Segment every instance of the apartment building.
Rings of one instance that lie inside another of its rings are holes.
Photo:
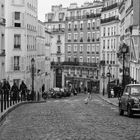
[[[64,77],[63,70],[63,69],[60,64],[65,61],[65,18],[67,10],[67,9],[62,7],[62,5],[58,5],[56,6],[52,6],[52,8],[51,12],[46,14],[45,17],[45,25],[48,31],[51,32],[51,79],[53,87],[62,87],[64,84],[63,75]]]
[[[4,0],[0,0],[0,80],[6,79],[5,78],[5,1]]]
[[[37,84],[36,89],[37,87],[36,91],[40,93],[42,92],[42,86],[45,85],[45,57],[46,53],[45,50],[46,52],[45,47],[45,26],[44,22],[43,22],[39,20],[38,21],[37,30],[36,45],[37,49],[36,47],[37,51],[36,66],[36,82]]]
[[[51,88],[53,87],[53,81],[51,79],[51,34],[45,27],[45,77],[46,75],[45,82],[45,90],[47,91]]]
[[[99,69],[100,57],[100,23],[101,11],[103,4],[102,2],[97,0],[98,1],[89,2],[85,2],[83,5],[79,6],[75,3],[71,3],[69,7],[68,7],[66,20],[65,29],[65,63],[63,63],[64,67],[65,86],[70,85],[76,88],[81,87],[81,89],[85,87],[90,87],[94,88],[94,86],[98,88],[99,90],[99,73],[100,67]]]
[[[129,50],[127,55],[126,56],[126,60],[128,60],[129,61],[125,61],[125,75],[128,73],[130,76],[132,81],[134,82],[134,81],[139,83],[140,81],[140,46],[139,48],[140,42],[140,8],[139,10],[140,5],[140,1],[138,0],[123,0],[119,8],[121,23],[120,21],[121,35],[120,39],[122,43],[123,42],[127,45]]]
[[[5,0],[6,8],[5,13],[6,11],[6,36],[5,34],[6,42],[5,41],[6,49],[6,73],[9,80],[11,84],[15,81],[19,86],[20,83],[23,79],[30,88],[31,84],[31,60],[33,57],[36,61],[37,54],[36,52],[37,48],[36,44],[37,28],[37,22],[38,24],[37,15],[37,9],[38,1],[36,0]]]
[[[120,78],[120,83],[121,81],[119,74],[119,64],[117,56],[118,49],[120,44],[119,42],[120,38],[120,25],[119,8],[120,0],[104,0],[104,7],[102,8],[101,17],[101,46],[100,50],[101,68],[100,74],[101,76],[100,86],[101,92],[102,92],[107,89],[107,85],[109,78],[108,76],[110,76],[110,81],[115,83],[118,84]],[[107,73],[111,73],[108,75],[107,77]]]

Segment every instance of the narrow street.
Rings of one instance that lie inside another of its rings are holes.
[[[98,96],[94,95],[92,101],[90,101],[88,105],[84,103],[85,95],[78,95],[77,97],[71,96],[73,97],[56,100],[49,100],[45,103],[28,104],[20,106],[11,112],[4,122],[0,127],[0,140],[140,140],[140,115],[133,118],[129,118],[126,116],[119,116],[117,107],[115,107],[101,100]]]

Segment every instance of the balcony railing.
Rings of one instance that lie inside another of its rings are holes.
[[[51,62],[51,66],[65,66],[63,65],[67,66],[65,65],[72,66],[79,66],[92,67],[97,67],[97,63],[93,63],[81,62],[67,61],[63,62]]]
[[[116,8],[118,5],[119,4],[115,3],[109,6],[105,7],[102,8],[102,12]]]
[[[95,18],[102,16],[101,15],[101,13],[94,14],[92,13],[88,15],[76,16],[66,17],[66,21],[73,20],[82,19]]]
[[[14,70],[20,70],[20,66],[14,66]]]
[[[63,28],[56,28],[52,29],[52,32],[64,32],[66,30]]]
[[[104,18],[106,19],[101,19],[101,23],[103,24],[104,23],[113,22],[111,21],[119,20],[119,17],[117,16],[112,16],[114,17]]]

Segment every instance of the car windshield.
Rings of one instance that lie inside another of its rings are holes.
[[[140,95],[140,86],[132,86],[131,89],[131,95]]]

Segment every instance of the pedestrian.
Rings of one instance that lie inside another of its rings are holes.
[[[11,89],[11,90],[13,97],[14,102],[15,101],[19,100],[19,89],[16,83],[15,81]]]
[[[27,87],[25,83],[24,82],[23,80],[20,85],[20,89],[19,89],[21,93],[21,102],[22,100],[25,101],[27,92]]]
[[[10,86],[10,85],[8,81],[5,80],[7,79],[4,79],[2,87],[3,92],[4,96],[4,100],[7,100],[8,102],[9,98]]]
[[[115,90],[111,89],[111,96],[113,99],[114,95],[114,91]]]
[[[87,93],[87,89],[85,85],[84,91],[85,95]]]
[[[92,98],[91,93],[91,89],[89,87],[87,90],[87,98],[85,100],[85,104],[89,104],[88,103]]]

